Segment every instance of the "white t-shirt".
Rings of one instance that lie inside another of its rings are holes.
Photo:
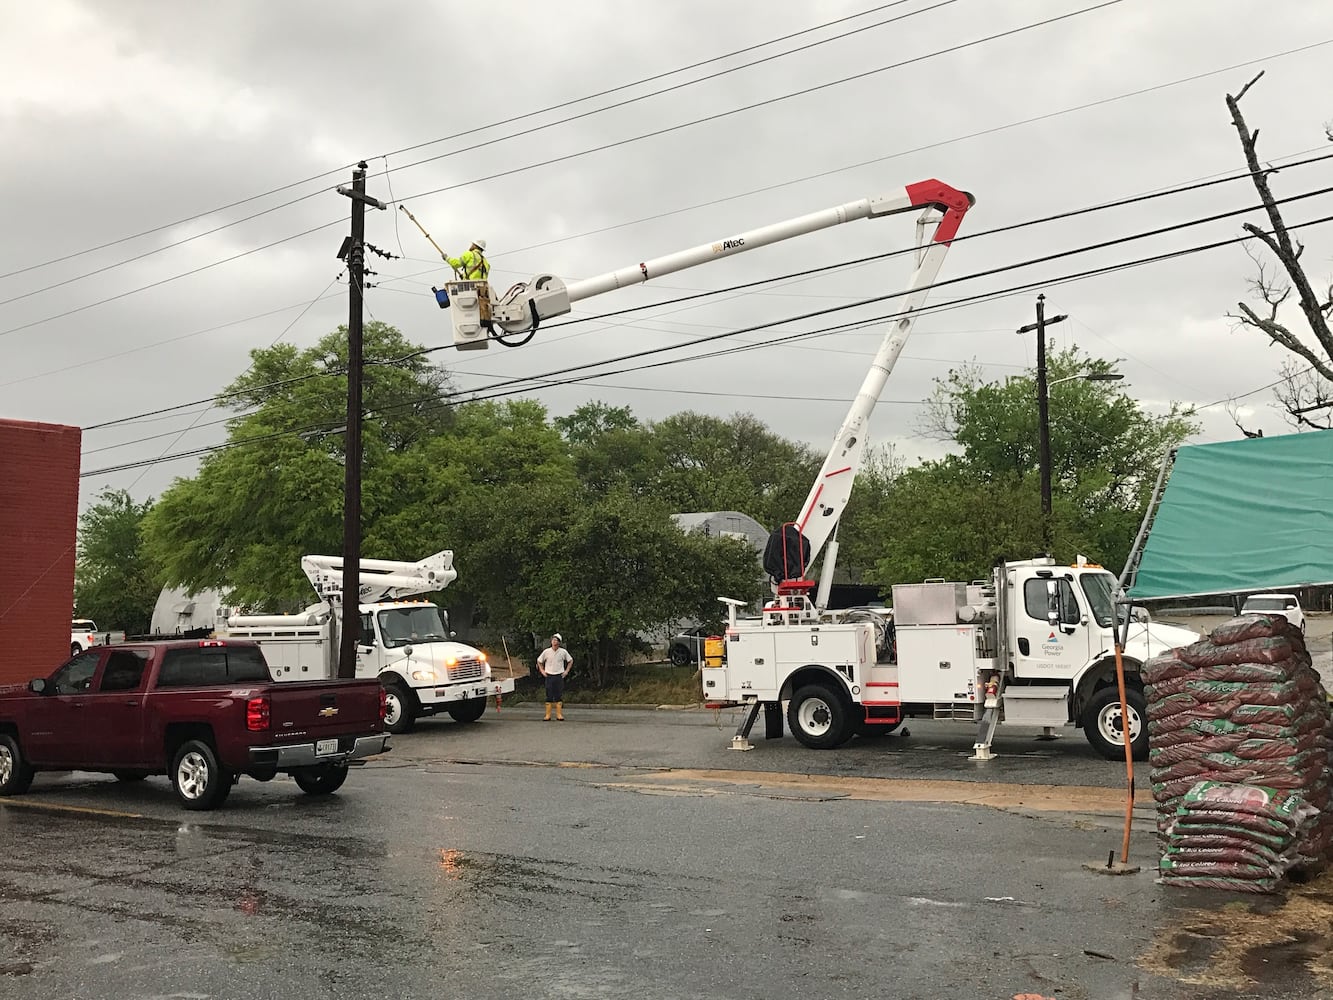
[[[547,675],[563,676],[568,671],[568,665],[572,663],[572,656],[562,647],[558,648],[548,647],[539,656],[537,662],[545,671]]]

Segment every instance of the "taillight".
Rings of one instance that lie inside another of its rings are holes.
[[[379,717],[382,723],[387,719],[388,710],[387,707],[387,691],[382,686],[379,690]]]
[[[247,729],[251,731],[267,731],[270,726],[270,700],[268,694],[248,699],[246,710]]]

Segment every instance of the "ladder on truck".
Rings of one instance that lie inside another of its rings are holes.
[[[1174,464],[1177,449],[1168,449],[1163,457],[1151,499],[1145,511],[1144,517],[1118,580],[1118,588],[1122,598],[1134,585],[1144,550],[1164,492],[1164,488]]]

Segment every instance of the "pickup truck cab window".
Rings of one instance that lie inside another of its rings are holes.
[[[267,664],[258,647],[236,646],[167,649],[157,683],[158,688],[224,685],[248,682],[268,682],[271,678]]]
[[[131,692],[139,690],[149,658],[147,652],[139,650],[114,650],[108,656],[98,688],[99,692]]]
[[[86,693],[89,689],[102,654],[101,650],[94,649],[85,652],[75,657],[65,664],[51,679],[50,686],[53,694],[64,695]]]

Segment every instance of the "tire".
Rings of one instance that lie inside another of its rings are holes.
[[[142,781],[148,777],[148,773],[144,771],[130,770],[121,770],[113,772],[117,780],[123,783],[132,783]]]
[[[0,796],[18,795],[27,792],[35,775],[35,769],[25,761],[16,737],[7,734],[0,734]]]
[[[411,731],[415,724],[418,712],[415,696],[400,683],[392,682],[384,685],[386,696],[386,714],[384,722],[386,731],[393,734],[403,734]]]
[[[83,651],[82,646],[78,643],[71,643],[70,649],[71,657],[79,655]]]
[[[1095,692],[1085,709],[1083,726],[1087,740],[1098,754],[1107,760],[1120,761],[1124,760],[1123,723],[1121,717],[1119,693],[1117,686],[1107,686]],[[1134,760],[1145,760],[1148,755],[1147,711],[1146,700],[1141,691],[1126,687],[1126,702],[1130,715],[1130,729]]]
[[[455,722],[462,723],[473,723],[481,718],[487,707],[487,697],[470,699],[449,705],[446,710]]]
[[[320,765],[293,771],[293,777],[302,791],[308,795],[317,796],[332,794],[340,788],[346,779],[349,770],[347,766]]]
[[[846,699],[832,688],[822,684],[810,684],[799,689],[791,699],[788,710],[788,724],[794,736],[806,747],[817,749],[831,749],[842,745],[852,736],[853,728]]]
[[[233,776],[222,768],[211,745],[201,740],[189,740],[178,749],[173,758],[170,775],[173,788],[182,807],[194,811],[205,811],[217,808],[226,800],[233,784]]]
[[[678,667],[682,667],[690,665],[691,661],[690,651],[684,646],[680,645],[673,645],[669,651],[669,659],[672,664]]]

